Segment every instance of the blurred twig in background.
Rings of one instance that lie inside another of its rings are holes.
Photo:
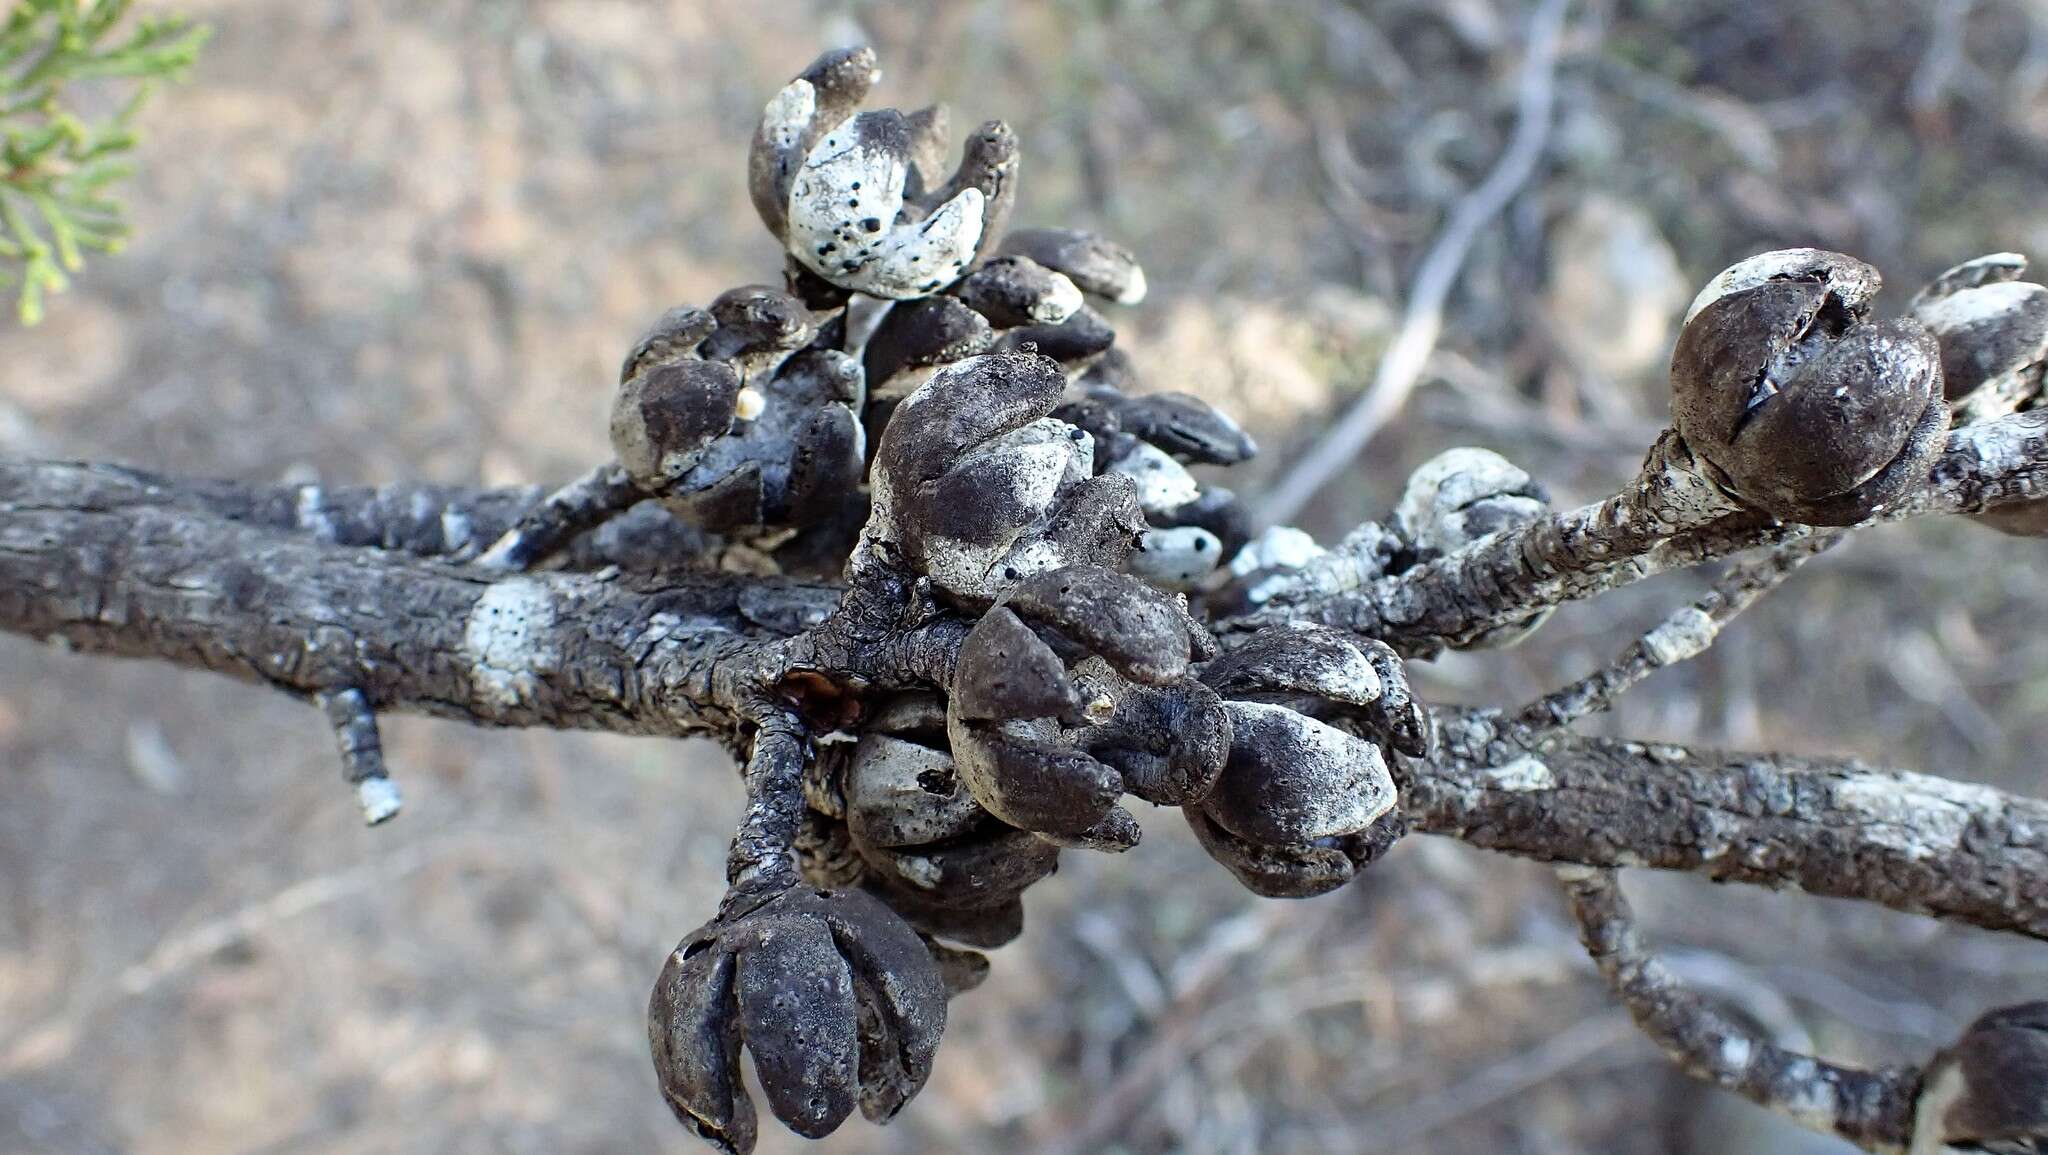
[[[1372,384],[1352,404],[1324,438],[1303,455],[1275,483],[1259,511],[1264,524],[1289,524],[1320,488],[1352,462],[1377,431],[1401,408],[1426,366],[1443,327],[1445,303],[1476,237],[1530,179],[1545,149],[1551,129],[1556,67],[1569,0],[1545,0],[1532,15],[1520,81],[1516,129],[1505,151],[1483,181],[1456,204],[1416,273],[1399,331],[1379,361]]]

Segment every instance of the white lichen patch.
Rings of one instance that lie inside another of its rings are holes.
[[[1988,421],[1962,426],[1951,431],[1948,442],[1949,454],[1967,453],[1977,459],[1979,471],[1988,474],[2014,471],[2024,464],[2035,450],[2040,433],[2039,426],[2007,421]]]
[[[1833,1084],[1820,1079],[1817,1064],[1807,1057],[1792,1060],[1785,1068],[1785,1082],[1791,1086],[1788,1094],[1780,1101],[1779,1109],[1803,1126],[1825,1133],[1831,1132],[1840,1112],[1839,1097]]]
[[[1835,785],[1834,805],[1855,818],[1863,835],[1873,842],[1917,860],[1953,853],[1958,849],[1972,822],[1999,809],[2003,803],[1997,792],[1985,787],[1925,775],[1871,772],[1850,775]]]
[[[1532,755],[1524,755],[1500,766],[1488,768],[1483,774],[1485,782],[1493,788],[1513,792],[1531,792],[1554,789],[1556,785],[1555,776],[1545,762]]]
[[[1732,1072],[1740,1072],[1747,1069],[1753,1059],[1754,1047],[1749,1038],[1732,1035],[1723,1039],[1719,1048],[1719,1058],[1724,1070]]]
[[[1687,660],[1705,651],[1713,642],[1719,631],[1719,624],[1705,611],[1689,606],[1676,611],[1662,623],[1644,635],[1642,642],[1646,655],[1652,664],[1662,667]]]
[[[554,645],[554,629],[559,613],[559,597],[544,578],[513,577],[490,585],[472,609],[465,626],[463,652],[472,664],[472,681],[479,696],[502,707],[515,707],[530,700],[544,676],[553,671],[559,657]]]

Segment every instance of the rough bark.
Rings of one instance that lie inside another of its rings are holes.
[[[1904,1152],[1914,1132],[1922,1074],[1919,1068],[1901,1067],[1867,1070],[1845,1066],[1779,1047],[1711,1006],[1679,979],[1645,942],[1613,871],[1561,866],[1559,871],[1586,949],[1602,975],[1643,1030],[1691,1077],[1736,1093],[1820,1133],[1839,1136],[1867,1151],[1892,1155]]]
[[[783,668],[849,668],[860,634],[791,638],[822,622],[846,592],[836,584],[692,573],[656,582],[597,572],[499,577],[388,549],[336,544],[278,506],[279,495],[197,483],[164,484],[129,471],[61,464],[0,464],[0,628],[84,650],[161,660],[263,684],[303,697],[359,689],[374,710],[427,713],[482,724],[738,738],[746,724],[720,680],[772,649]],[[1871,769],[1851,760],[1799,759],[1567,737],[1527,751],[1502,738],[1497,716],[1446,712],[1443,752],[1407,771],[1402,804],[1415,829],[1530,858],[1595,866],[1641,865],[1849,898],[2048,939],[2048,804],[1929,776]],[[945,619],[860,657],[857,664],[887,680],[938,682],[964,625]],[[393,491],[340,491],[362,495],[351,523],[353,537],[393,543],[431,519]],[[499,510],[510,524],[517,499],[414,489],[447,497],[447,508]]]
[[[838,600],[836,588],[719,574],[686,576],[651,585],[602,574],[543,574],[500,578],[384,549],[327,543],[339,527],[302,535],[271,532],[265,524],[306,525],[303,516],[283,510],[276,492],[239,495],[226,486],[161,487],[143,475],[100,467],[0,464],[0,627],[82,650],[169,661],[304,695],[359,689],[374,710],[424,713],[493,726],[536,726],[679,735],[733,727],[711,692],[711,670],[722,661],[813,624]],[[403,496],[352,490],[346,537],[430,545],[437,517],[413,516],[413,495],[447,496],[446,491],[412,489]],[[443,507],[510,515],[512,498],[487,495]]]
[[[2048,939],[2048,803],[1931,775],[1871,768],[1854,759],[1819,759],[1565,736],[1529,752],[1495,740],[1489,718],[1471,713],[1447,717],[1448,754],[1413,772],[1403,786],[1403,804],[1415,829],[1530,858],[1599,867],[1640,866],[1697,873],[1708,878],[1866,901],[1993,929]]]
[[[299,534],[322,543],[459,559],[474,557],[515,528],[548,512],[553,493],[544,485],[485,488],[409,482],[382,485],[264,484],[212,479],[173,477],[107,463],[33,463],[40,486],[68,485],[82,502],[105,499],[133,507],[148,505],[185,510],[257,527]],[[556,559],[560,569],[591,570],[613,565],[640,572],[714,567],[720,540],[649,508],[644,514],[627,513],[572,541]],[[30,467],[21,463],[0,463],[9,473]]]
[[[1713,495],[1700,493],[1681,463],[1664,460],[1669,433],[1635,481],[1611,499],[1554,515],[1358,589],[1260,610],[1225,625],[1242,631],[1284,621],[1307,621],[1379,638],[1408,655],[1428,656],[1568,601],[1579,600],[1661,573],[1808,536],[1816,531],[1749,511],[1717,511]],[[1975,514],[2048,496],[2048,410],[2035,410],[1960,428],[1951,434],[1925,488],[1872,520],[1889,521],[1933,514]]]

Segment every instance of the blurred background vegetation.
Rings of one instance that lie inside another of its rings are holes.
[[[1422,251],[1510,134],[1529,9],[1524,0],[1119,0],[713,3],[708,0],[182,0],[214,34],[189,82],[160,92],[139,120],[128,252],[92,264],[35,328],[0,328],[0,454],[99,458],[224,477],[559,481],[599,458],[616,356],[663,308],[776,275],[776,249],[746,204],[742,153],[763,101],[821,48],[867,39],[882,51],[886,100],[952,102],[957,125],[1004,116],[1025,141],[1020,221],[1096,227],[1140,252],[1155,294],[1115,320],[1150,385],[1201,391],[1247,419],[1267,452],[1235,486],[1256,493],[1373,374]],[[654,1093],[639,1016],[662,953],[712,908],[739,789],[715,749],[600,736],[489,733],[396,718],[385,737],[410,805],[396,825],[367,832],[335,790],[332,745],[314,711],[252,689],[176,672],[66,656],[6,638],[0,658],[0,1152],[235,1153],[693,1151]],[[1775,1153],[1835,1151],[1669,1074],[1583,964],[1547,876],[1537,868],[1418,838],[1345,892],[1301,904],[1253,900],[1200,854],[1172,814],[1155,813],[1131,855],[1074,856],[1028,900],[1031,925],[983,989],[958,1002],[934,1083],[890,1129],[849,1125],[825,1151]],[[1888,307],[1951,262],[2002,248],[2048,256],[2048,3],[1968,0],[1577,0],[1556,66],[1556,118],[1538,174],[1478,239],[1450,301],[1444,339],[1408,408],[1303,517],[1326,535],[1386,510],[1414,464],[1457,443],[1500,449],[1573,503],[1603,495],[1631,470],[1667,413],[1662,372],[1684,302],[1719,267],[1759,249],[1809,243],[1862,255],[1886,271]],[[1598,728],[1647,738],[1843,753],[2048,794],[2048,642],[2042,546],[1958,524],[1882,528],[1814,564],[1696,663],[1661,674]],[[2048,954],[2026,945],[1835,903],[1639,876],[1630,885],[1685,972],[1778,1035],[1854,1060],[1919,1059],[1984,1006],[2048,993]],[[1420,676],[1437,699],[1516,703],[1587,669],[1697,588],[1682,577],[1567,611],[1521,649],[1431,662]],[[810,1149],[773,1131],[763,1150]]]
[[[128,22],[134,4],[126,0],[17,0],[0,29],[0,286],[16,289],[20,322],[30,326],[42,319],[45,295],[65,289],[68,276],[81,270],[85,250],[117,251],[127,236],[120,204],[110,196],[112,187],[131,173],[121,158],[135,146],[133,122],[156,82],[186,73],[207,33],[180,16],[148,17]],[[92,105],[111,105],[112,111],[95,117]],[[111,93],[105,81],[126,81]]]

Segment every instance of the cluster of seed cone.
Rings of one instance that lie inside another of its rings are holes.
[[[862,48],[824,56],[768,103],[749,170],[756,207],[789,256],[782,285],[737,288],[703,308],[673,309],[627,357],[612,426],[615,451],[636,485],[689,525],[743,542],[778,561],[836,558],[855,589],[903,591],[903,605],[863,611],[913,620],[951,614],[969,625],[947,685],[870,700],[855,743],[819,743],[805,752],[805,821],[795,849],[802,878],[737,886],[717,918],[679,945],[657,987],[649,1021],[664,1092],[681,1120],[721,1148],[747,1150],[756,1122],[737,1075],[740,1051],[751,1050],[774,1114],[803,1135],[826,1134],[856,1108],[885,1120],[924,1082],[947,997],[981,981],[990,949],[1022,932],[1021,892],[1053,871],[1063,849],[1126,850],[1140,837],[1125,797],[1181,808],[1202,846],[1260,894],[1309,895],[1343,884],[1401,834],[1389,761],[1425,751],[1430,730],[1392,649],[1328,630],[1276,628],[1220,654],[1186,595],[1226,580],[1218,565],[1249,540],[1233,495],[1195,480],[1189,466],[1238,464],[1256,450],[1239,425],[1192,395],[1141,391],[1104,312],[1145,296],[1144,273],[1124,248],[1071,229],[1005,229],[1018,188],[1015,138],[999,123],[979,128],[948,176],[943,111],[860,110],[875,75],[872,53]]]

